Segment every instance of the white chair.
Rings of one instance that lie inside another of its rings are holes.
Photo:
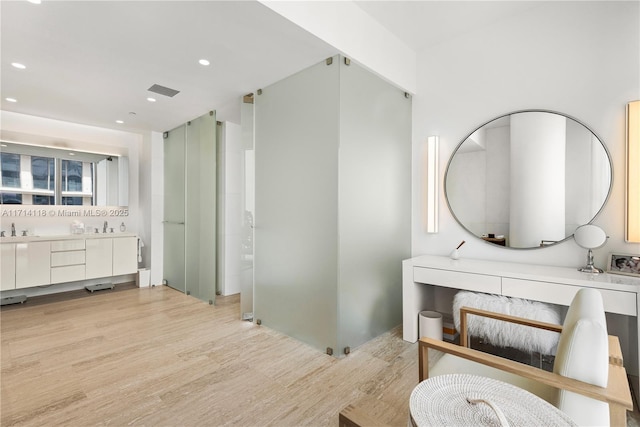
[[[579,425],[626,425],[626,410],[633,410],[629,385],[623,365],[618,337],[608,337],[602,298],[598,290],[591,289],[580,289],[574,298],[566,316],[563,326],[555,325],[466,307],[461,310],[461,343],[466,344],[466,315],[478,315],[558,332],[561,332],[552,373],[530,366],[468,348],[424,337],[419,340],[419,375],[420,381],[433,376],[451,373],[467,373],[499,379],[532,392],[557,407],[568,415]],[[429,348],[445,352],[432,368],[428,368],[428,352]]]

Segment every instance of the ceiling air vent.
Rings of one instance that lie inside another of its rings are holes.
[[[179,91],[174,89],[168,88],[157,84],[153,84],[148,90],[149,91],[166,96],[171,97],[172,97],[179,93]]]

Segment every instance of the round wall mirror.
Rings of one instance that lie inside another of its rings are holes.
[[[504,115],[484,124],[470,134],[458,145],[449,161],[445,175],[445,196],[450,209],[456,219],[467,231],[489,243],[511,248],[538,248],[557,243],[570,237],[579,226],[591,222],[606,203],[611,189],[612,171],[611,159],[602,141],[586,126],[573,118],[554,112],[539,110],[527,110]]]

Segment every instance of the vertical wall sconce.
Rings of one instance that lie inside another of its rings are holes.
[[[626,135],[627,144],[626,149],[626,217],[625,238],[627,242],[640,242],[640,101],[633,101],[627,104],[626,115],[627,130]]]
[[[430,136],[427,138],[426,155],[426,178],[425,186],[426,190],[425,199],[425,211],[426,229],[427,233],[438,233],[438,186],[439,188],[438,178],[439,174],[438,169],[438,154],[439,136]]]

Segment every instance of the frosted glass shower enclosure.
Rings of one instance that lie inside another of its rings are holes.
[[[402,91],[341,56],[336,56],[263,89],[255,98],[255,281],[254,318],[266,325],[299,339],[323,351],[337,355],[357,346],[401,323],[401,260],[410,257],[411,119],[411,98]]]
[[[213,111],[166,133],[164,143],[164,278],[169,286],[182,292],[213,304],[215,300],[216,288],[216,118]]]

